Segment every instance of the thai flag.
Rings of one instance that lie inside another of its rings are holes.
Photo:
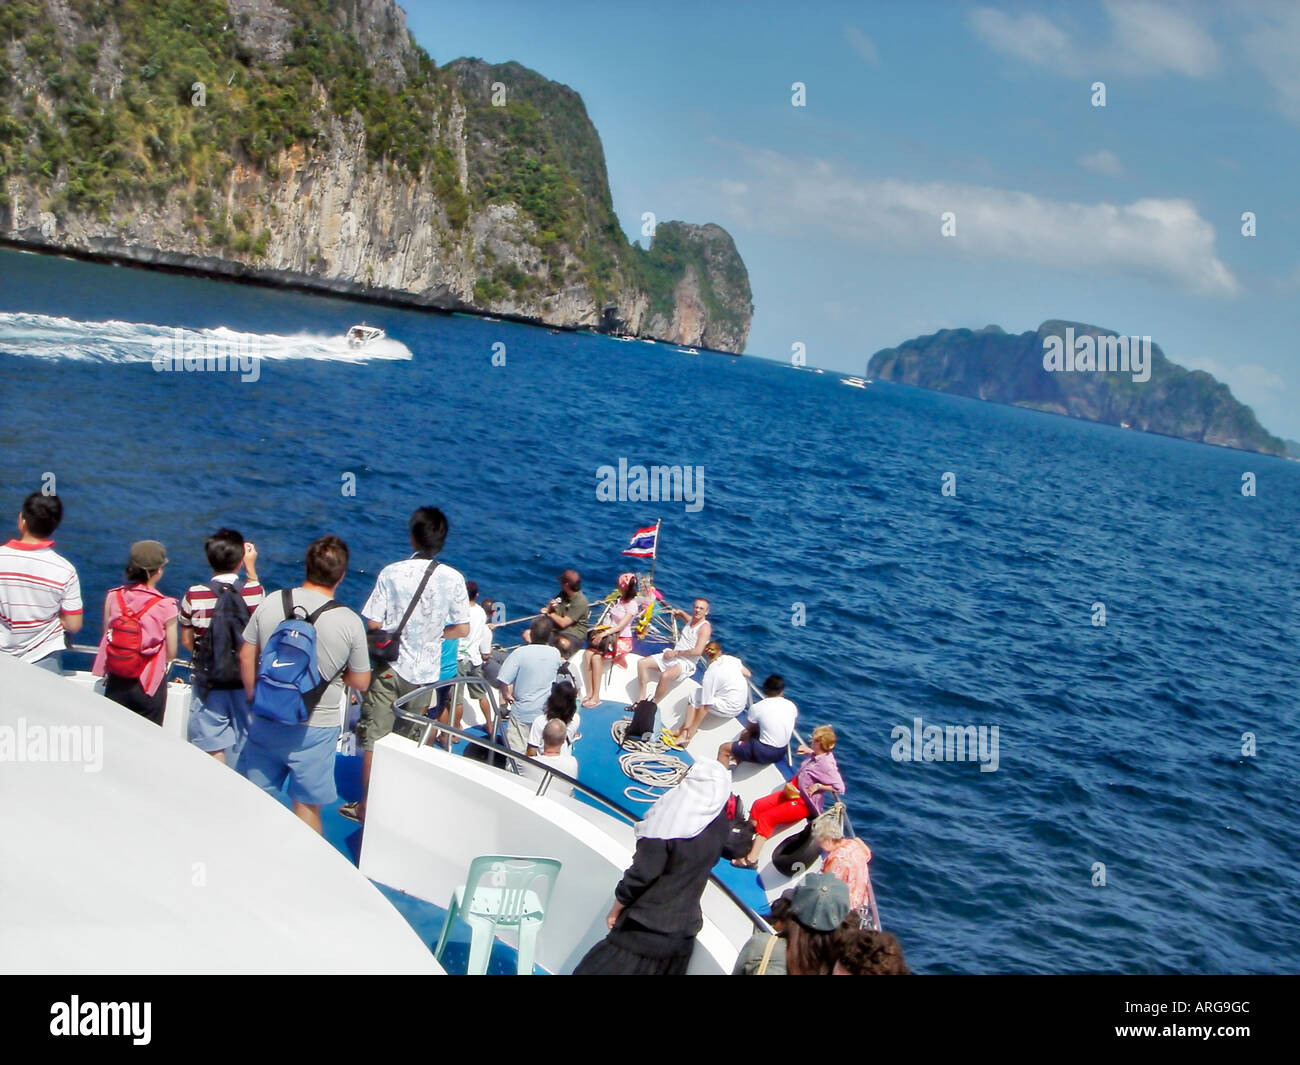
[[[631,539],[628,547],[621,554],[638,557],[655,557],[657,545],[658,526],[638,529]]]

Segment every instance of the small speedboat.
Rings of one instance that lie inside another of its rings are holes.
[[[687,348],[682,348],[674,349],[678,352],[687,354],[698,355],[699,353],[698,349],[691,347]]]
[[[640,338],[642,343],[651,344],[655,344],[658,342],[651,338],[644,338]]]
[[[865,388],[869,382],[865,379],[858,377],[845,377],[840,379],[840,383],[857,388]]]
[[[346,337],[348,346],[353,349],[361,349],[374,342],[385,337],[386,333],[382,329],[362,323],[351,327],[347,332]]]

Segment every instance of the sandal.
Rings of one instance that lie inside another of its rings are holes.
[[[758,862],[747,858],[732,859],[731,863],[734,867],[743,869],[756,870],[758,867]]]
[[[359,824],[364,823],[359,812],[359,802],[354,801],[340,806],[339,813],[344,818]]]

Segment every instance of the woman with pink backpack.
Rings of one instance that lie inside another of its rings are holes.
[[[178,647],[177,600],[158,591],[157,586],[168,560],[162,543],[150,540],[133,543],[125,573],[126,583],[109,591],[104,609],[104,633],[92,671],[95,675],[105,677],[105,696],[161,726],[166,705],[166,678],[168,663],[176,657]]]

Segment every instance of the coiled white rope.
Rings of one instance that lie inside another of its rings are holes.
[[[630,800],[643,803],[654,803],[662,793],[649,792],[649,788],[666,789],[677,786],[691,767],[681,759],[667,753],[670,748],[659,739],[625,741],[630,719],[620,719],[611,725],[611,735],[617,744],[630,748],[618,757],[621,770],[637,784],[625,788],[624,795]]]

